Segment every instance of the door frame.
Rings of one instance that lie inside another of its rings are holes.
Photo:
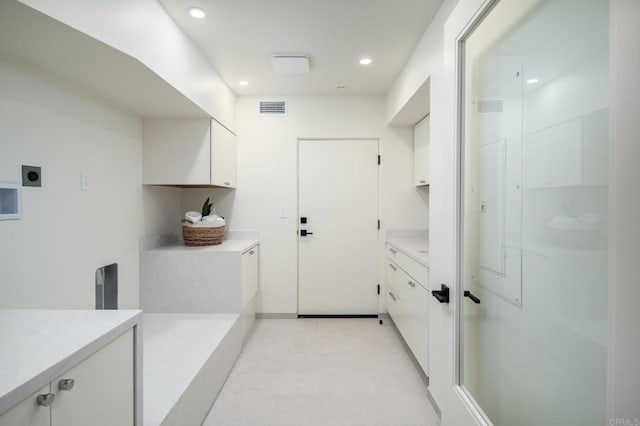
[[[443,263],[439,265],[433,265],[432,271],[436,280],[451,284],[451,305],[442,324],[449,329],[444,333],[447,340],[442,356],[449,358],[446,366],[449,371],[434,380],[434,390],[438,393],[437,397],[442,413],[442,426],[486,426],[491,425],[460,385],[460,353],[459,349],[460,325],[460,304],[463,299],[463,290],[460,286],[461,243],[461,187],[463,180],[461,141],[463,137],[464,79],[463,59],[464,55],[464,41],[499,0],[460,0],[454,8],[445,23],[443,31],[444,46],[443,50],[442,89],[439,99],[442,103],[442,125],[443,142],[440,155],[444,162],[440,170],[443,175],[440,184],[440,191],[434,191],[436,205],[441,202],[443,207],[430,209],[430,223],[442,222],[442,231],[433,232],[434,236],[442,242],[442,247],[433,247],[431,251],[435,260]],[[445,238],[450,239],[450,243],[444,243]],[[439,384],[435,381],[446,381]]]
[[[300,202],[299,198],[300,190],[300,141],[347,141],[370,140],[375,140],[377,143],[379,159],[380,157],[380,137],[346,137],[342,138],[336,137],[298,137],[296,140],[296,285],[296,315],[300,316],[300,239],[298,235],[300,226],[299,220],[300,216]],[[380,168],[381,164],[379,163],[377,178],[377,214],[380,219],[380,204],[381,196],[380,192],[381,188],[381,177]],[[380,282],[380,227],[378,230],[376,257],[376,274]],[[378,295],[378,301],[377,305],[378,317],[380,313],[380,295]],[[330,315],[325,316],[330,317]]]
[[[453,386],[455,394],[470,412],[478,424],[487,426],[492,424],[476,402],[463,388],[461,384],[462,375],[463,351],[461,342],[463,322],[461,316],[464,299],[463,275],[464,231],[464,207],[465,131],[465,96],[466,92],[465,79],[466,72],[465,63],[465,42],[473,32],[501,0],[485,0],[461,29],[455,40],[455,124],[454,128],[455,154],[455,210],[454,257],[455,266],[453,275],[454,289],[453,324],[454,328],[453,339],[454,343],[453,358]]]

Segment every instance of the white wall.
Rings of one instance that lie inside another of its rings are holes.
[[[238,187],[235,191],[224,189],[184,189],[182,195],[183,209],[199,209],[208,195],[216,202],[216,212],[229,220],[229,230],[259,230],[261,246],[261,283],[258,311],[266,313],[297,313],[297,139],[302,137],[313,138],[379,138],[382,158],[381,176],[380,217],[382,222],[381,241],[386,229],[428,228],[428,199],[426,190],[413,187],[413,129],[389,129],[384,125],[384,97],[288,97],[288,116],[276,117],[258,116],[257,97],[238,98],[236,112],[238,128]],[[279,215],[281,205],[287,209],[287,218],[281,219]]]
[[[42,166],[42,188],[22,188],[22,219],[12,221],[0,221],[0,308],[95,308],[94,278],[96,267],[115,262],[119,264],[119,307],[136,308],[138,304],[138,240],[141,228],[142,208],[141,175],[142,133],[140,120],[122,113],[93,98],[75,87],[25,65],[0,57],[0,129],[0,182],[21,182],[21,164]],[[81,170],[90,173],[90,191],[80,191]]]
[[[231,130],[235,130],[234,108],[235,96],[200,52],[174,22],[156,0],[112,0],[108,1],[94,0],[18,0],[25,4],[97,39],[139,60],[208,113]]]
[[[181,188],[153,186],[143,186],[144,228],[143,232],[145,236],[158,236],[162,235],[175,236],[181,236],[182,228],[180,222],[184,214],[182,207],[182,192]]]
[[[402,109],[427,79],[441,69],[442,63],[443,28],[446,20],[458,0],[445,0],[417,45],[407,63],[395,81],[387,95],[385,116],[386,122],[390,122]],[[431,101],[432,108],[435,101],[432,96]],[[432,80],[431,85],[435,84]]]

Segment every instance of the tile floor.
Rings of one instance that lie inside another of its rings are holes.
[[[438,426],[439,420],[428,400],[426,388],[390,324],[379,325],[377,319],[265,319],[257,321],[243,351],[203,425],[207,426],[314,425],[331,426],[335,425],[400,426],[419,425]]]

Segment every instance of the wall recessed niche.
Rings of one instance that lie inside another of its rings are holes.
[[[19,219],[21,211],[20,204],[20,188],[18,184],[12,183],[0,183],[0,220]]]

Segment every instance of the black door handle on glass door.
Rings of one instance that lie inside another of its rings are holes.
[[[474,302],[477,304],[478,304],[481,302],[479,298],[472,294],[470,291],[466,290],[464,292],[464,297],[468,297]]]
[[[313,232],[309,232],[306,230],[300,230],[300,236],[304,237],[308,235],[313,235]]]

